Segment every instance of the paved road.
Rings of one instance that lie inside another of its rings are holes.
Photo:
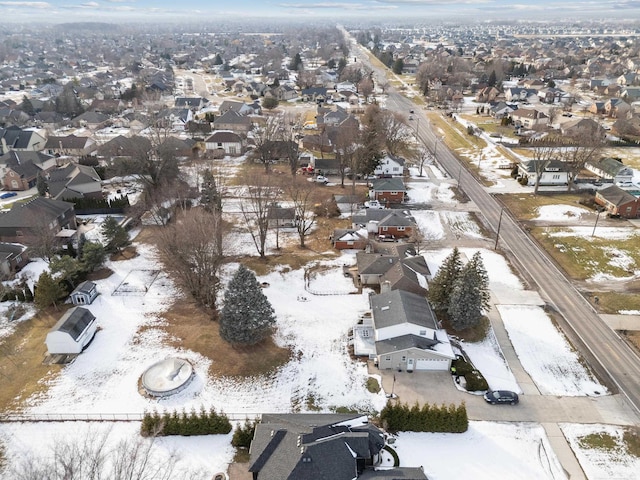
[[[499,244],[501,248],[511,254],[511,258],[530,281],[536,284],[543,297],[562,317],[561,326],[574,345],[614,392],[618,390],[629,401],[636,411],[640,413],[640,359],[630,347],[605,323],[542,249],[527,235],[505,210],[502,215]],[[501,204],[487,192],[442,143],[438,142],[436,160],[446,171],[450,177],[457,179],[460,187],[478,207],[491,227],[497,232],[502,208]],[[388,104],[402,111],[416,110],[415,115],[422,118],[419,124],[419,138],[429,146],[436,145],[437,139],[427,119],[410,100],[396,93],[391,93]]]

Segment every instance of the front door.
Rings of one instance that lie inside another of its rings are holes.
[[[412,358],[408,358],[407,363],[407,371],[413,371],[414,369],[414,359]]]

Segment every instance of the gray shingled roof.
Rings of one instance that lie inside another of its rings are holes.
[[[67,333],[75,340],[76,340],[96,318],[89,310],[81,307],[75,307],[68,310],[52,328],[52,331],[59,331]]]
[[[621,206],[633,202],[637,200],[635,196],[615,185],[612,185],[608,187],[598,191],[597,195],[616,206]]]
[[[398,351],[406,350],[410,348],[417,348],[423,350],[427,350],[439,343],[436,339],[433,339],[410,334],[375,342],[377,355],[382,355]]]
[[[372,181],[372,189],[376,191],[396,191],[405,192],[406,188],[402,179],[400,178],[394,177],[392,178],[387,178],[377,179]]]
[[[372,295],[370,298],[374,324],[376,329],[397,325],[404,323],[409,323],[433,329],[437,329],[437,323],[434,315],[426,299],[419,295],[401,290],[393,290],[377,295]]]
[[[15,203],[9,212],[0,213],[0,227],[31,227],[38,226],[44,219],[47,223],[68,211],[73,209],[73,203],[39,197],[33,199],[24,203]]]

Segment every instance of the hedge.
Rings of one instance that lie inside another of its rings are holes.
[[[161,415],[156,411],[152,413],[145,412],[142,422],[141,429],[142,437],[178,435],[185,436],[217,434],[227,434],[232,430],[232,426],[227,416],[223,413],[217,413],[213,408],[207,412],[203,407],[198,413],[194,409],[188,414],[183,410],[180,414],[175,410],[170,413],[166,411]]]
[[[457,406],[450,404],[449,406],[443,405],[439,406],[426,404],[421,407],[416,403],[412,408],[402,403],[388,403],[383,409],[379,415],[385,429],[393,433],[401,431],[429,432],[446,433],[462,433],[468,430],[468,418],[465,404],[463,403]]]

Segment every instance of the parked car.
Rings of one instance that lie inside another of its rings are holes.
[[[322,175],[319,175],[315,177],[314,180],[316,183],[327,184],[329,181],[326,177]]]
[[[364,206],[365,208],[378,209],[384,209],[385,207],[377,200],[369,200],[371,201],[366,201],[364,202]]]
[[[493,405],[498,404],[507,404],[514,405],[519,402],[519,398],[517,393],[511,391],[501,390],[491,390],[484,394],[484,400]]]
[[[396,241],[396,237],[393,235],[379,235],[378,238],[379,241],[386,242],[394,242]]]
[[[632,181],[618,181],[620,182],[616,182],[616,184],[618,187],[625,188],[633,187],[634,185]]]
[[[7,192],[0,195],[0,199],[6,199],[12,197],[17,196],[17,193],[15,192]]]

